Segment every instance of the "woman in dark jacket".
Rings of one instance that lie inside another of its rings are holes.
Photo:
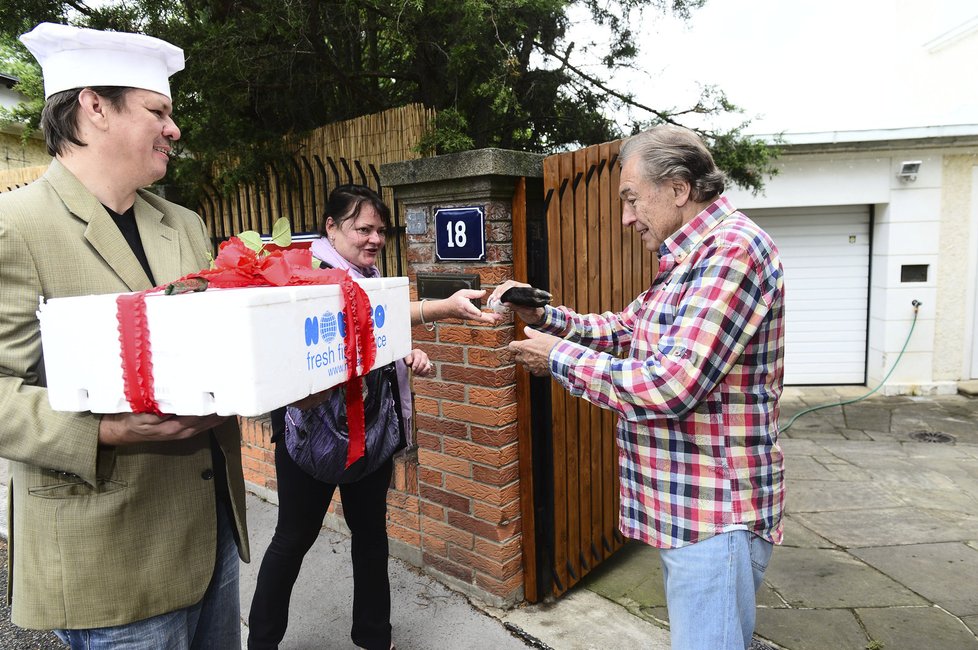
[[[330,469],[316,473],[319,479],[298,464],[289,449],[295,454],[308,431],[346,429],[343,388],[333,389],[325,402],[316,396],[272,413],[279,506],[276,529],[261,564],[249,617],[249,650],[277,649],[287,629],[290,597],[304,557],[317,538],[334,491],[339,487],[345,520],[350,529],[354,585],[352,639],[357,646],[371,650],[393,649],[386,521],[386,498],[393,471],[392,452],[410,443],[411,403],[408,369],[423,377],[434,371],[426,353],[416,349],[392,368],[378,368],[364,377],[366,425],[389,429],[382,452],[370,453],[368,432],[368,454],[345,471],[345,431],[341,431],[335,454],[339,471],[333,479]],[[355,279],[381,277],[375,261],[383,248],[389,226],[389,210],[377,193],[363,185],[338,186],[329,197],[320,238],[312,244],[312,254],[326,266],[348,270]],[[485,291],[461,290],[446,299],[411,302],[411,324],[429,324],[440,318],[463,318],[493,325],[502,317],[480,311],[470,300],[482,297]],[[390,387],[374,389],[387,379],[381,373],[392,379]],[[359,466],[368,461],[377,468]]]

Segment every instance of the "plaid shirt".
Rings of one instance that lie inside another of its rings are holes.
[[[766,233],[721,197],[661,244],[658,273],[651,286],[621,313],[579,315],[564,307],[549,307],[538,329],[553,333],[569,332],[550,354],[550,373],[574,395],[617,412],[621,495],[620,528],[624,535],[661,548],[677,548],[729,530],[745,528],[772,542],[781,543],[784,490],[783,457],[778,441],[779,400],[783,383],[783,273],[778,251]]]

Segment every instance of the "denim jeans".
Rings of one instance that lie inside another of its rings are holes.
[[[749,647],[755,624],[755,592],[761,583],[774,545],[745,530],[734,530],[681,548],[663,549],[660,553],[663,570],[672,646],[672,650],[742,650]]]
[[[241,636],[239,577],[239,560],[232,522],[224,504],[218,504],[218,526],[217,555],[214,574],[202,600],[197,604],[171,612],[126,624],[110,627],[76,630],[56,630],[55,634],[73,650],[241,650]]]

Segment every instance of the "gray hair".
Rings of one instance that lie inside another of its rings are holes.
[[[714,200],[724,191],[726,176],[716,165],[711,154],[702,140],[696,133],[686,128],[673,125],[660,125],[628,138],[623,144],[619,153],[619,163],[623,165],[634,156],[638,156],[642,164],[643,175],[646,180],[657,183],[673,179],[685,180],[691,186],[691,199],[696,202],[706,202]]]

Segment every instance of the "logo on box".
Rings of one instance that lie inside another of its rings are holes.
[[[346,320],[343,312],[334,313],[328,310],[318,315],[306,317],[304,323],[304,335],[307,351],[305,361],[307,370],[313,371],[324,369],[329,376],[346,372],[344,342],[346,334]],[[381,332],[386,322],[386,308],[382,305],[377,305],[371,313],[376,349],[380,349],[388,346],[388,337]],[[308,350],[308,348],[319,348],[315,350]]]
[[[345,315],[341,312],[335,315],[327,310],[318,316],[306,317],[305,322],[305,342],[307,347],[317,345],[321,342],[328,345],[339,334],[340,338],[345,338],[346,332]],[[384,305],[378,305],[371,313],[375,330],[383,328],[386,320]]]

